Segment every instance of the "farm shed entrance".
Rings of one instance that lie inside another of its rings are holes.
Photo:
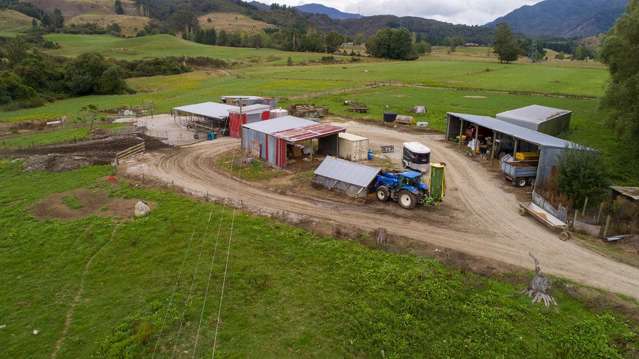
[[[495,158],[499,154],[510,154],[519,161],[522,157],[538,157],[538,164],[535,183],[536,187],[543,186],[555,171],[559,160],[564,151],[571,149],[591,150],[584,147],[562,139],[491,117],[454,113],[447,113],[447,139],[458,142],[461,146],[473,140],[481,147],[480,134],[490,139],[490,148],[485,148],[487,155],[491,158]],[[472,138],[467,137],[468,129],[473,129]]]
[[[313,121],[291,116],[286,116],[275,119],[247,124],[242,126],[242,149],[280,168],[286,167],[289,159],[300,158],[314,154],[327,155],[338,155],[338,134],[345,131],[345,128],[326,124],[320,124]]]
[[[175,121],[188,128],[195,131],[210,132],[216,132],[222,135],[227,135],[229,113],[232,111],[239,111],[239,107],[230,105],[212,102],[206,102],[202,103],[177,107],[173,108],[172,113]]]

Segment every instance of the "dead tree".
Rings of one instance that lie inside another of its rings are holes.
[[[532,302],[535,303],[543,302],[546,307],[550,306],[552,304],[557,305],[556,301],[549,293],[551,286],[551,281],[542,273],[540,265],[538,260],[532,253],[528,253],[533,260],[535,265],[535,274],[530,283],[529,287],[521,292],[526,294],[532,298]]]

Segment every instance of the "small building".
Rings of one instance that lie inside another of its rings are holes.
[[[240,107],[220,103],[210,102],[201,103],[183,106],[173,108],[172,113],[175,119],[179,121],[188,128],[203,131],[213,131],[217,130],[221,133],[227,130],[229,114],[232,111],[238,111]]]
[[[616,208],[613,214],[613,219],[619,233],[626,234],[630,233],[635,234],[639,234],[639,187],[633,187],[611,186],[612,193],[611,204],[612,207]]]
[[[231,137],[240,138],[241,132],[241,126],[248,123],[252,123],[270,119],[271,106],[260,104],[253,104],[255,105],[242,106],[235,110],[229,112],[229,134]]]
[[[351,161],[361,161],[366,160],[368,156],[369,142],[368,138],[363,137],[348,133],[339,133],[339,157]]]
[[[313,183],[331,190],[336,190],[352,197],[361,198],[366,197],[374,180],[381,170],[381,168],[368,166],[329,156],[328,155],[314,172]]]
[[[569,129],[572,113],[571,111],[536,105],[532,105],[525,107],[500,113],[496,115],[497,119],[516,125],[551,135],[558,135]]]
[[[275,166],[283,169],[291,158],[301,158],[315,154],[326,155],[337,155],[339,143],[338,138],[339,133],[345,132],[345,128],[328,124],[322,124],[306,119],[289,116],[242,125],[242,149],[249,152]]]
[[[221,103],[237,106],[247,106],[259,104],[262,105],[267,105],[274,108],[277,104],[275,99],[269,97],[251,96],[221,96]]]

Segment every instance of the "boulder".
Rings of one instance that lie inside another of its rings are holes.
[[[134,213],[135,217],[142,217],[146,216],[150,213],[151,209],[147,204],[142,201],[138,201],[135,206]]]

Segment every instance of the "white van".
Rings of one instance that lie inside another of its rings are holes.
[[[417,142],[408,142],[403,144],[403,154],[402,163],[405,168],[421,172],[425,175],[429,174],[430,166],[431,149],[421,143]]]

